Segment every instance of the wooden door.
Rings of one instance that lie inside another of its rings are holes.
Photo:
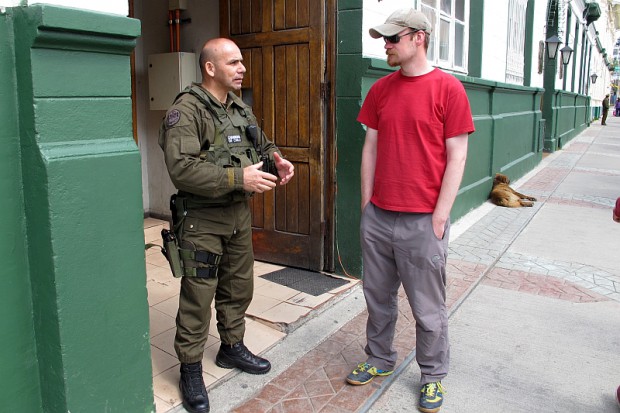
[[[268,136],[295,167],[295,175],[289,184],[252,198],[254,251],[256,259],[284,265],[317,270],[323,270],[324,232],[324,173],[323,169],[325,110],[325,4],[325,0],[220,0],[220,28],[222,36],[233,39],[241,49],[247,71],[244,80],[242,94],[245,100],[251,102],[254,113]]]

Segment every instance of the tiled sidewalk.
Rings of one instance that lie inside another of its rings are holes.
[[[178,305],[180,280],[172,276],[167,261],[158,248],[150,248],[146,253],[147,288],[148,292],[153,380],[153,386],[157,413],[166,412],[181,404],[180,392],[178,388],[179,374],[179,363],[173,347],[174,336],[176,331],[175,320]],[[255,287],[253,300],[247,312],[245,344],[255,353],[262,353],[272,347],[286,336],[288,332],[303,323],[306,317],[360,282],[348,278],[346,284],[338,288],[318,296],[308,294],[265,280],[262,275],[278,270],[284,267],[256,261],[254,267]],[[238,373],[237,369],[230,370],[217,367],[214,362],[220,343],[216,327],[215,311],[213,311],[209,331],[209,336],[203,359],[203,376],[206,386],[210,388]],[[161,244],[161,228],[167,228],[169,223],[148,217],[144,222],[145,232],[145,242]]]

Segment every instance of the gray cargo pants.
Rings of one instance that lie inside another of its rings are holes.
[[[379,369],[394,370],[397,354],[393,347],[393,342],[398,312],[398,289],[402,283],[416,322],[416,356],[421,372],[421,385],[440,380],[447,375],[449,364],[448,321],[445,302],[446,294],[446,263],[450,222],[447,222],[444,237],[441,241],[435,235],[432,228],[432,214],[403,213],[385,210],[369,203],[362,213],[361,226],[361,241],[363,257],[363,288],[368,310],[366,353],[368,357],[367,362]]]

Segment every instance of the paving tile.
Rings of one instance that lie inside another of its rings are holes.
[[[171,409],[172,409],[173,405],[164,401],[164,400],[156,396],[154,398],[155,406],[156,410],[154,411],[157,413],[164,413]]]
[[[312,398],[323,396],[332,396],[336,393],[331,385],[330,381],[326,379],[320,380],[307,381],[304,385],[305,390],[307,397]]]
[[[309,308],[313,309],[328,301],[334,297],[334,295],[329,293],[325,293],[318,296],[314,296],[303,292],[299,292],[299,293],[285,300],[287,303],[295,305]]]
[[[269,282],[256,289],[255,287],[254,293],[260,295],[276,299],[280,301],[285,301],[293,297],[299,293],[299,291],[273,282]]]
[[[177,313],[179,304],[179,294],[177,294],[153,306],[156,309],[172,318],[176,318]]]
[[[284,338],[286,334],[280,331],[275,330],[259,322],[255,322],[246,324],[246,330],[244,338],[244,342],[251,351],[256,354],[262,353]]]
[[[150,336],[153,337],[166,331],[176,326],[175,319],[164,313],[150,306],[149,311]]]
[[[180,377],[180,373],[178,364],[165,371],[155,376],[153,380],[153,388],[155,395],[170,405],[175,406],[181,403],[181,397],[178,385]]]
[[[272,411],[273,405],[266,402],[262,400],[253,400],[253,403],[247,403],[233,410],[234,413],[267,413]]]
[[[275,323],[290,324],[309,314],[311,310],[305,307],[300,307],[283,302],[261,313],[258,318]]]
[[[311,412],[313,408],[311,403],[308,398],[303,398],[299,399],[283,400],[280,404],[283,413],[294,413],[307,412]]]
[[[174,366],[180,364],[177,358],[151,345],[151,354],[152,370],[154,377],[161,373],[169,369]]]
[[[174,339],[176,332],[176,326],[166,331],[152,337],[151,340],[151,345],[156,347],[172,356],[177,357],[174,348]]]
[[[281,301],[274,298],[255,293],[246,314],[256,317],[279,304]]]
[[[279,387],[269,382],[255,397],[255,399],[267,402],[271,406],[283,399],[289,391],[285,389]]]
[[[333,396],[329,395],[331,396],[323,396],[311,397],[310,400],[313,410],[311,411],[317,412],[321,410],[322,408],[326,406],[333,397]]]

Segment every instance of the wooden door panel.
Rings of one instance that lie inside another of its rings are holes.
[[[310,0],[220,0],[221,26],[222,36],[232,38],[241,48],[247,70],[243,85],[242,96],[251,98],[254,113],[266,134],[280,149],[283,155],[295,165],[295,177],[286,185],[263,194],[255,195],[252,200],[254,250],[257,259],[287,265],[318,270],[323,269],[324,184],[322,163],[323,153],[323,122],[324,102],[321,93],[325,63],[323,29],[325,0],[314,1],[310,9]]]

